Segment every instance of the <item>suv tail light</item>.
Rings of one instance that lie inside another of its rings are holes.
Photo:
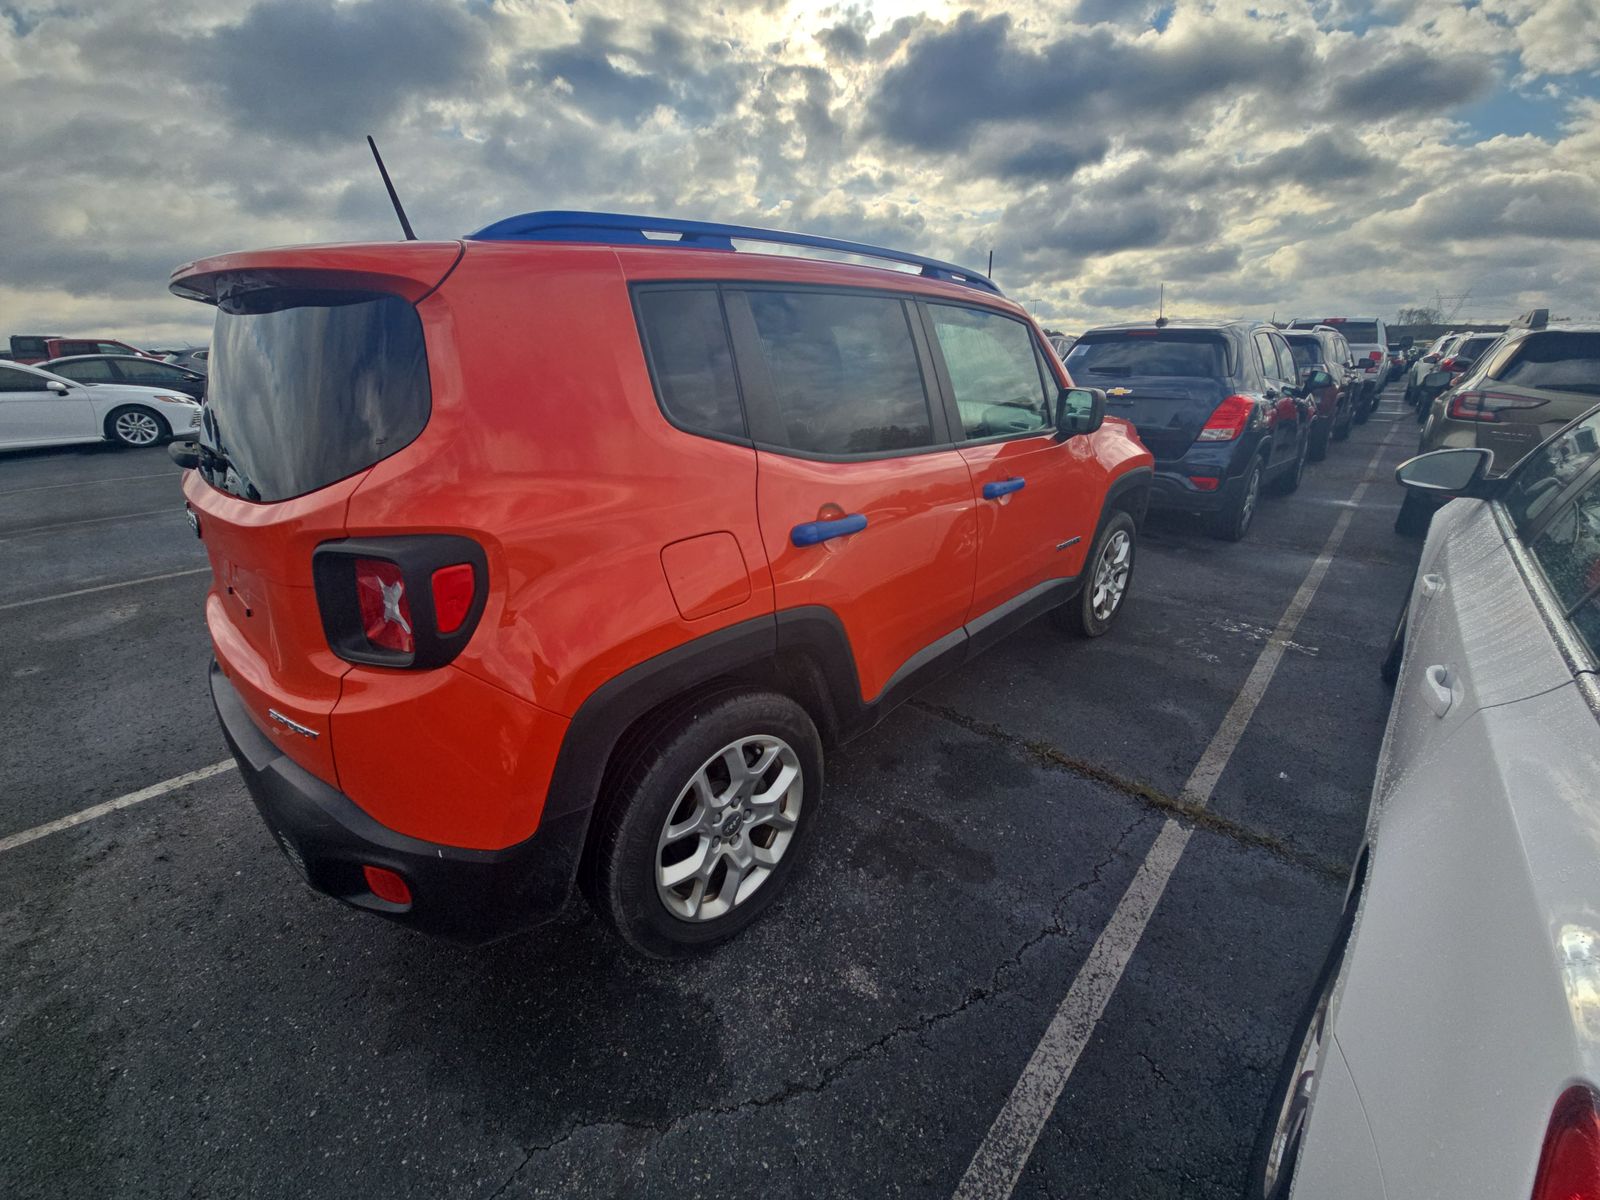
[[[1448,418],[1459,420],[1487,422],[1498,422],[1502,412],[1535,408],[1546,404],[1544,399],[1477,390],[1460,392],[1450,398],[1447,408]]]
[[[404,654],[414,654],[415,642],[411,613],[403,576],[395,563],[381,559],[357,558],[354,563],[355,585],[364,636],[372,647]]]
[[[1374,362],[1381,362],[1384,357],[1384,353],[1379,350],[1374,350],[1369,353],[1369,359]]]
[[[1244,432],[1255,409],[1253,400],[1241,395],[1229,395],[1217,406],[1198,435],[1198,440],[1207,442],[1235,440]]]
[[[448,663],[464,648],[480,618],[487,599],[487,561],[482,547],[470,539],[449,535],[414,535],[324,542],[313,554],[313,577],[324,632],[331,650],[346,661],[405,669],[434,668]]]
[[[1600,1200],[1600,1113],[1596,1113],[1596,1096],[1584,1085],[1570,1087],[1557,1101],[1545,1135],[1531,1200]]]

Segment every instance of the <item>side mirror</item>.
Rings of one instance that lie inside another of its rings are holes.
[[[1062,390],[1058,399],[1057,427],[1060,432],[1068,436],[1093,433],[1103,425],[1106,408],[1106,394],[1100,388],[1073,388]]]
[[[1424,376],[1422,386],[1429,389],[1443,388],[1448,386],[1452,377],[1449,371],[1433,371]]]
[[[46,386],[47,390],[60,396],[66,396],[69,392],[68,385],[59,380],[51,379],[46,382]]]
[[[175,442],[168,443],[168,452],[171,459],[179,466],[184,469],[196,469],[199,464],[199,447],[197,442],[193,441]]]
[[[1468,494],[1484,479],[1493,459],[1492,452],[1485,447],[1443,449],[1420,455],[1401,464],[1396,471],[1396,479],[1402,485],[1417,491],[1454,496]]]
[[[1326,371],[1321,369],[1314,369],[1309,373],[1305,385],[1308,391],[1315,391],[1335,386],[1334,378]]]

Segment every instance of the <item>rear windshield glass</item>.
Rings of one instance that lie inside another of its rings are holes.
[[[1336,329],[1351,344],[1376,344],[1378,340],[1377,326],[1375,322],[1368,322],[1339,319],[1313,322],[1296,322],[1296,326],[1305,327],[1313,324],[1327,324]]]
[[[1220,338],[1210,334],[1167,330],[1155,335],[1131,334],[1087,335],[1075,345],[1065,361],[1071,373],[1106,377],[1154,376],[1216,378],[1226,375],[1224,345]]]
[[[202,436],[201,472],[212,485],[250,500],[275,501],[300,496],[356,473],[405,447],[418,435],[428,420],[431,398],[421,323],[414,306],[399,297],[367,292],[298,292],[291,294],[256,293],[250,300],[251,311],[221,311],[217,314]]]
[[[1533,388],[1543,388],[1600,395],[1600,333],[1541,333],[1531,335],[1523,342],[1521,351],[1498,376],[1498,381]]]
[[[1298,337],[1285,335],[1297,367],[1313,366],[1322,362],[1322,346],[1316,337]]]

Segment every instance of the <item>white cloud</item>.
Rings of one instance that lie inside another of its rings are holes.
[[[1180,0],[1161,32],[1142,8],[1090,0],[942,5],[710,0],[668,5],[608,1],[294,0],[220,7],[198,0],[118,0],[70,8],[46,3],[0,8],[0,330],[205,337],[207,311],[165,293],[170,267],[203,254],[257,245],[394,237],[394,220],[360,137],[377,131],[414,223],[425,236],[458,236],[508,213],[546,207],[610,208],[807,228],[980,264],[993,247],[1001,284],[1063,328],[1145,311],[1163,279],[1180,311],[1271,313],[1331,305],[1380,310],[1472,287],[1510,312],[1539,303],[1582,315],[1600,312],[1600,283],[1580,265],[1600,246],[1592,215],[1600,189],[1600,103],[1575,94],[1575,74],[1596,68],[1600,42],[1570,32],[1595,27],[1597,0],[1488,0],[1472,7],[1393,0],[1350,8],[1323,0]],[[1507,70],[1522,90],[1557,86],[1569,121],[1551,135],[1473,139],[1453,114],[1499,87]]]

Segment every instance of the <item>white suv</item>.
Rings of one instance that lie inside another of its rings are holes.
[[[1357,376],[1361,380],[1354,406],[1356,423],[1363,423],[1376,408],[1383,389],[1390,379],[1387,327],[1382,318],[1375,316],[1297,318],[1290,323],[1289,329],[1312,329],[1320,325],[1332,326],[1343,335],[1352,350]]]
[[[1500,480],[1486,477],[1492,454],[1482,447],[1441,450],[1408,461],[1397,474],[1405,485],[1457,497],[1435,516],[1386,669],[1398,682],[1344,918],[1270,1103],[1249,1195],[1264,1200],[1316,1200],[1361,1196],[1563,1200],[1600,1193],[1600,692],[1600,408],[1558,432]]]

